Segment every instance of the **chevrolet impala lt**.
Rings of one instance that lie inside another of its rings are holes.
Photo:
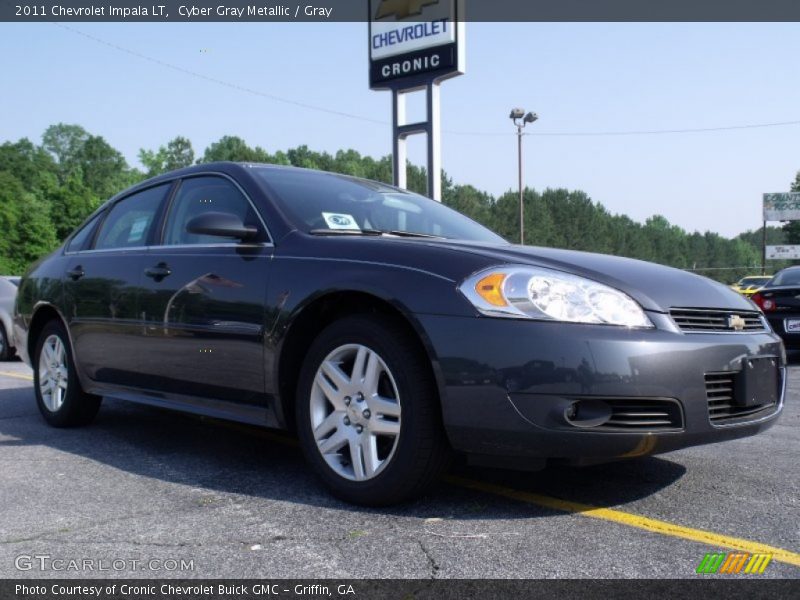
[[[332,493],[351,502],[378,506],[416,497],[434,483],[455,451],[475,462],[533,470],[547,464],[581,464],[642,456],[757,434],[773,425],[783,409],[786,353],[757,306],[720,283],[671,268],[625,258],[556,249],[512,245],[480,225],[435,201],[380,183],[322,172],[259,164],[214,163],[194,166],[150,179],[108,200],[51,255],[32,266],[21,281],[13,323],[18,353],[33,367],[36,402],[46,422],[55,427],[86,425],[95,417],[104,396],[297,432],[307,460]]]

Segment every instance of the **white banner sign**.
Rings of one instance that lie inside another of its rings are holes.
[[[763,195],[763,221],[783,221],[800,220],[800,192],[789,192],[785,193],[768,193]]]
[[[800,259],[800,245],[787,245],[779,246],[766,246],[766,259],[777,259],[779,260],[784,259],[788,260]]]

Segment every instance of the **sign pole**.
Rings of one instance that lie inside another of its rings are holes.
[[[405,125],[406,115],[406,101],[404,93],[400,90],[392,89],[393,107],[393,182],[395,186],[403,189],[407,189],[407,156],[406,137],[400,134],[400,127]]]
[[[427,130],[428,161],[427,172],[429,197],[441,203],[442,198],[441,157],[440,96],[440,85],[436,80],[427,85],[427,107],[428,117]]]
[[[463,74],[465,70],[463,0],[368,0],[369,18],[369,83],[372,90],[392,90],[393,178],[394,186],[407,189],[407,138],[412,135],[427,134],[427,195],[440,203],[442,199],[442,157],[440,87],[442,81]],[[405,94],[418,91],[426,92],[426,120],[407,124]]]
[[[761,275],[765,275],[766,271],[766,243],[767,239],[766,232],[766,228],[767,222],[764,220],[762,230],[762,258],[761,271]]]

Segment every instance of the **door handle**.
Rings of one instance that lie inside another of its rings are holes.
[[[166,263],[159,263],[158,265],[145,269],[145,275],[152,278],[158,282],[171,274],[171,270]]]
[[[74,281],[76,281],[85,275],[85,271],[83,269],[80,265],[66,272],[66,275]]]

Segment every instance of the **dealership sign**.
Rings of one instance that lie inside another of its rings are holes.
[[[767,193],[763,195],[763,221],[785,221],[800,220],[800,192],[790,192],[786,193]]]
[[[787,260],[793,260],[800,259],[800,245],[777,245],[773,246],[766,246],[766,259]]]
[[[463,49],[464,25],[460,11],[461,0],[369,0],[369,32],[370,88],[375,89],[408,89],[462,74],[464,70],[464,54]]]

